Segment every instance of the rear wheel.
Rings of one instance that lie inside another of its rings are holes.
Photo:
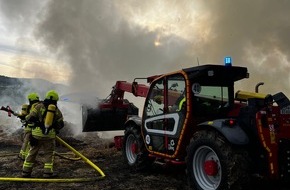
[[[140,129],[135,125],[129,125],[126,129],[123,143],[123,153],[125,160],[129,166],[131,166],[138,170],[141,170],[146,168],[152,164],[154,160],[153,161],[150,157],[149,159],[148,153],[141,135]]]
[[[236,151],[234,152],[230,145],[229,145],[225,139],[216,132],[212,131],[198,131],[193,137],[189,146],[187,150],[187,173],[189,180],[190,185],[195,189],[202,190],[218,190],[241,189],[245,182],[247,175],[248,168],[247,159],[246,160],[247,154],[244,152]]]

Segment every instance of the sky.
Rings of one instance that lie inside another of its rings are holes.
[[[149,0],[145,1],[133,0],[52,0],[37,1],[33,0],[0,0],[0,67],[2,75],[36,78],[42,78],[50,81],[68,84],[72,92],[92,91],[102,97],[106,97],[117,80],[133,81],[134,77],[144,77],[173,71],[202,64],[223,64],[224,56],[231,56],[234,65],[247,67],[251,78],[237,84],[239,89],[253,91],[257,82],[265,82],[264,86],[259,87],[262,93],[276,93],[282,91],[290,95],[290,66],[289,62],[290,44],[289,34],[290,30],[290,1],[284,0],[277,1],[269,0],[170,0]]]

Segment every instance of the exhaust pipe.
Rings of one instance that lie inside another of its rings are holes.
[[[255,92],[258,93],[259,91],[259,86],[264,85],[264,82],[259,82],[255,87]]]

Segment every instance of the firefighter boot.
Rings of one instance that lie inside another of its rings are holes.
[[[22,177],[25,178],[31,178],[31,173],[29,172],[24,172],[23,170],[22,175]]]
[[[58,176],[57,174],[53,173],[43,173],[43,178],[54,178]]]

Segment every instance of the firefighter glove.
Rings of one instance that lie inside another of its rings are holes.
[[[19,115],[17,116],[22,122],[24,120],[25,122],[25,115]]]

